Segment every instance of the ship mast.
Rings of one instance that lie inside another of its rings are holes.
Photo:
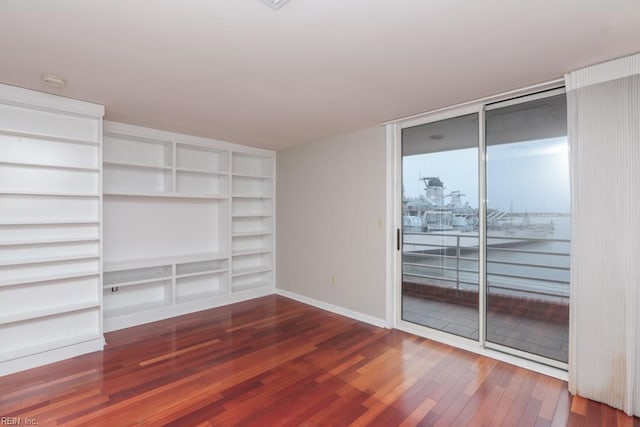
[[[442,182],[439,177],[426,177],[420,178],[424,183],[425,187],[425,191],[427,199],[435,206],[439,208],[444,207],[444,186]]]

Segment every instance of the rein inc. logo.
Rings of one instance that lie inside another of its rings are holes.
[[[38,424],[35,418],[21,417],[9,417],[4,416],[0,417],[0,425],[36,425]]]

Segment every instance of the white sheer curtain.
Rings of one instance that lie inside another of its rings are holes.
[[[566,76],[572,188],[571,315],[570,320],[569,388],[572,393],[608,404],[631,414],[640,415],[640,54],[571,72]]]

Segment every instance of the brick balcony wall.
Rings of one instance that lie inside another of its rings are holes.
[[[488,312],[493,313],[498,313],[562,324],[567,324],[569,320],[569,302],[550,301],[540,298],[521,296],[490,294],[488,298]],[[478,293],[473,291],[409,282],[402,282],[403,294],[426,299],[475,308],[478,309]]]

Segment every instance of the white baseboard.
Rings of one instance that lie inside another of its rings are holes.
[[[276,288],[275,293],[282,296],[328,311],[366,323],[382,328],[389,328],[389,326],[385,320],[348,309],[322,301],[278,288]]]
[[[105,343],[103,336],[86,341],[62,346],[58,348],[47,350],[0,362],[0,376],[8,375],[17,372],[56,362],[84,354],[103,350]]]
[[[274,288],[270,286],[268,287],[258,288],[234,293],[196,300],[172,306],[162,307],[155,309],[147,310],[117,317],[104,319],[104,328],[105,332],[109,332],[134,326],[166,319],[178,316],[209,309],[274,294]]]

